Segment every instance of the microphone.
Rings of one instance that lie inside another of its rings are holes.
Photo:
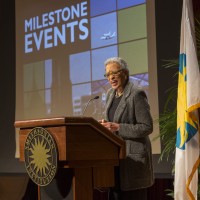
[[[94,98],[89,99],[89,100],[86,105],[82,113],[82,116],[84,116],[86,110],[90,102],[96,99],[99,99],[99,96],[95,96]]]

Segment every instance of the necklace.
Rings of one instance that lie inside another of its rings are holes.
[[[118,98],[122,96],[123,94],[123,90],[122,92],[118,92],[120,93],[116,92],[115,97]]]

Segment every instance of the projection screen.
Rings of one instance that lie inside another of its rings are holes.
[[[86,0],[82,1],[78,0],[59,0],[55,1],[51,0],[16,0],[16,120],[20,120],[64,116],[81,116],[89,99],[97,95],[101,98],[90,102],[84,115],[100,119],[104,111],[106,92],[110,86],[104,76],[105,71],[104,66],[104,62],[108,57],[119,56],[123,58],[128,62],[130,73],[130,80],[135,84],[139,84],[147,93],[151,108],[152,117],[158,117],[157,71],[156,69],[155,30],[154,1],[136,0],[131,0],[127,1],[121,0]],[[160,141],[156,140],[152,144],[154,154],[160,153]],[[155,127],[151,138],[158,134],[158,129]]]

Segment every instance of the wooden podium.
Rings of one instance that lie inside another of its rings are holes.
[[[20,153],[20,161],[24,161],[24,147],[27,136],[32,129],[36,127],[42,127],[51,133],[56,142],[58,150],[58,162],[59,167],[68,168],[73,168],[74,172],[73,185],[73,192],[74,200],[93,200],[93,188],[102,188],[114,186],[114,166],[119,166],[119,159],[125,159],[125,142],[119,137],[112,133],[97,121],[91,117],[57,117],[59,118],[38,119],[34,120],[18,121],[15,122],[15,127],[20,129],[19,133]]]

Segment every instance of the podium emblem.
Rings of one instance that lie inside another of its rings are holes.
[[[49,184],[52,181],[56,174],[57,170],[57,148],[56,143],[54,139],[50,133],[45,129],[40,127],[36,127],[30,131],[25,142],[24,154],[25,158],[25,164],[26,170],[29,176],[37,185],[41,186],[45,186]]]

